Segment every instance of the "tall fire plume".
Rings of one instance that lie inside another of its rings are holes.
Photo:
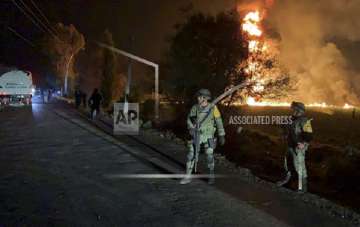
[[[244,71],[247,77],[247,80],[252,82],[252,87],[246,96],[246,104],[263,106],[267,105],[272,106],[286,106],[290,103],[284,102],[265,100],[269,97],[269,93],[274,93],[279,91],[273,91],[282,89],[285,85],[281,87],[274,87],[266,89],[272,85],[274,81],[279,81],[284,80],[284,76],[287,76],[276,60],[278,53],[276,46],[271,40],[264,37],[264,33],[261,27],[261,23],[264,15],[258,9],[247,13],[242,20],[242,30],[248,41],[248,59],[243,63]]]
[[[280,0],[276,1],[256,1],[241,7],[242,12],[247,11],[242,19],[242,29],[248,40],[249,57],[245,64],[245,72],[254,84],[252,90],[256,93],[245,98],[248,105],[271,106],[288,106],[291,100],[304,101],[308,106],[323,107],[336,107],[351,108],[359,103],[359,97],[356,88],[360,92],[360,87],[356,87],[356,82],[360,81],[355,73],[348,68],[346,60],[334,42],[326,41],[326,34],[330,31],[321,31],[328,29],[329,25],[323,28],[318,20],[325,20],[321,23],[331,23],[326,15],[322,15],[322,8],[308,11],[311,7],[316,8],[320,5],[325,5],[326,11],[336,11],[336,7],[326,6],[327,4],[339,6],[338,1],[334,0],[327,1],[321,0],[322,4],[316,4],[312,1],[306,0],[301,3]],[[268,82],[275,79],[281,72],[282,66],[288,70],[289,78],[295,85],[294,92],[285,97],[273,99],[264,97],[258,95],[265,89]],[[274,38],[267,37],[262,26],[265,19],[278,33],[278,37]],[[267,61],[261,61],[269,56],[274,59],[278,59],[279,67],[273,67],[269,71],[265,65]],[[360,31],[348,31],[342,37],[347,36],[360,41]],[[337,28],[336,32],[344,32],[347,27],[343,28]]]

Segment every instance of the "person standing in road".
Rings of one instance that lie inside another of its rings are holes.
[[[195,172],[199,153],[201,147],[204,147],[207,157],[207,162],[210,174],[208,184],[215,184],[214,169],[215,165],[214,158],[214,150],[216,146],[215,131],[218,135],[218,141],[220,145],[225,145],[225,132],[220,112],[216,106],[209,108],[210,104],[209,101],[211,98],[211,92],[207,89],[200,89],[197,93],[197,99],[198,103],[193,106],[190,111],[187,118],[187,124],[189,132],[192,138],[188,143],[188,147],[189,151],[187,156],[186,171],[186,175],[180,182],[180,184],[187,184],[191,182],[191,175],[195,167]]]
[[[82,92],[82,93],[81,97],[83,106],[86,110],[87,105],[87,101],[85,100],[87,100],[87,96],[86,92]]]
[[[312,136],[313,132],[311,122],[313,120],[305,116],[305,105],[300,102],[292,102],[291,107],[293,111],[292,118],[292,123],[288,126],[286,131],[286,135],[288,146],[288,152],[293,159],[293,163],[298,176],[298,192],[307,192],[307,173],[305,160],[305,156],[309,146],[309,142],[312,140]],[[291,173],[287,167],[287,162],[285,162],[285,168],[287,172],[288,181],[291,177]],[[284,182],[284,184],[288,182]]]
[[[81,92],[79,88],[76,88],[75,92],[74,96],[75,94],[75,107],[78,109],[81,103],[81,100],[82,96]]]
[[[52,98],[52,90],[50,89],[48,89],[47,96],[48,96],[47,100],[48,98],[48,102],[50,102]]]
[[[97,88],[95,88],[90,98],[89,99],[89,104],[91,111],[91,119],[94,119],[100,112],[100,107],[102,99],[102,97],[100,93],[99,93]]]

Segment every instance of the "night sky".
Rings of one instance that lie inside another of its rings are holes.
[[[191,13],[199,11],[212,14],[232,8],[240,2],[250,2],[246,0],[173,0],[68,0],[33,0],[44,13],[53,25],[59,21],[66,25],[73,24],[85,37],[87,43],[86,48],[80,55],[87,54],[88,49],[92,48],[89,41],[99,39],[106,28],[113,34],[116,47],[129,50],[130,36],[135,38],[131,52],[140,56],[156,62],[160,62],[167,45],[166,39],[174,33],[174,24],[183,22],[190,12],[185,13],[185,9],[192,9]],[[12,0],[0,0],[0,27],[1,31],[0,38],[0,64],[9,66],[13,66],[32,71],[37,78],[50,72],[49,59],[41,52],[40,45],[45,33],[38,29],[14,4]],[[360,42],[352,42],[337,40],[337,44],[353,68],[360,72],[358,56],[360,51]],[[8,30],[8,25],[33,43],[35,47],[31,46]],[[31,0],[23,0],[26,4],[31,6]],[[22,0],[16,0],[17,4]]]
[[[214,13],[228,9],[232,7],[236,4],[236,0],[230,0],[226,1],[220,0],[179,0],[175,1],[163,0],[152,1],[148,0],[74,0],[33,0],[53,24],[59,22],[66,24],[74,24],[79,31],[84,34],[87,42],[98,39],[105,29],[109,29],[113,34],[114,40],[116,46],[127,50],[129,47],[129,39],[133,36],[135,40],[133,45],[132,52],[138,55],[154,61],[159,61],[166,45],[166,38],[173,34],[173,26],[177,23],[182,22],[186,15],[183,9],[192,9],[192,12],[197,11],[201,11],[207,13]],[[39,46],[45,33],[36,27],[15,5],[11,0],[0,0],[1,13],[0,17],[2,30],[0,38],[1,42],[0,64],[32,70],[36,74],[44,74],[48,73],[49,61],[47,57],[42,53]],[[8,25],[33,43],[35,47],[31,46],[8,30]],[[26,0],[25,3],[31,7],[31,0]],[[19,4],[20,0],[15,0]]]

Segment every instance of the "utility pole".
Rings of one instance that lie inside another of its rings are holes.
[[[72,60],[74,54],[71,54],[71,55],[67,63],[66,69],[66,73],[64,81],[64,94],[67,95],[68,93],[68,77],[70,64]]]
[[[145,59],[132,54],[122,50],[106,44],[105,43],[97,42],[98,45],[104,48],[114,51],[114,52],[122,55],[132,59],[133,60],[140,62],[147,65],[152,66],[155,70],[155,108],[154,106],[155,112],[155,119],[158,120],[159,118],[159,72],[159,65],[155,63]]]
[[[128,104],[129,100],[130,92],[132,77],[132,62],[133,62],[131,58],[129,58],[128,61],[128,75],[127,82],[125,90],[124,110],[125,115],[128,111]],[[130,37],[129,46],[129,51],[132,52],[133,50],[134,35]]]

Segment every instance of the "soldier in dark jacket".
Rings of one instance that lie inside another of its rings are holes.
[[[307,173],[305,160],[305,156],[309,146],[309,143],[312,139],[312,132],[313,134],[311,123],[312,119],[305,116],[305,105],[300,102],[292,102],[291,107],[293,111],[292,119],[292,123],[288,126],[286,131],[286,135],[288,146],[288,153],[292,156],[295,169],[297,173],[298,177],[298,192],[307,192]],[[288,175],[290,179],[291,173],[288,171]]]
[[[82,92],[82,96],[81,96],[83,107],[86,108],[87,106],[87,96],[86,92]]]
[[[95,116],[100,113],[100,105],[102,100],[102,96],[101,95],[98,91],[99,90],[95,88],[90,98],[89,99],[89,104],[91,111],[91,119],[94,119]]]
[[[75,107],[78,108],[79,108],[79,107],[81,103],[81,94],[82,96],[80,89],[78,88],[77,87],[74,94],[75,98]]]

